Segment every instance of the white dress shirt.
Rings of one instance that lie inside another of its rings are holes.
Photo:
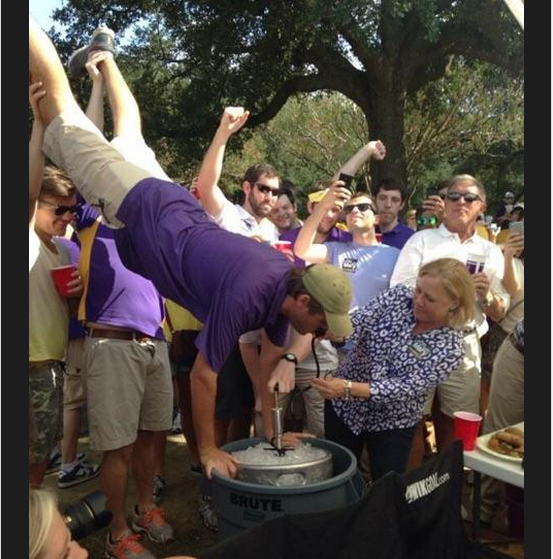
[[[504,260],[503,255],[499,247],[475,233],[468,239],[462,242],[457,233],[450,232],[445,225],[441,224],[437,229],[429,229],[417,232],[406,243],[400,253],[391,278],[390,287],[400,283],[415,287],[419,271],[422,266],[432,261],[442,258],[454,258],[465,264],[469,254],[486,257],[484,271],[490,280],[490,290],[493,295],[504,300],[505,308],[508,308],[510,298],[501,281],[504,273]],[[467,324],[467,328],[476,327],[479,337],[487,333],[488,327],[483,310],[482,303],[476,304],[475,323]]]

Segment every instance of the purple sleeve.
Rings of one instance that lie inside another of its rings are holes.
[[[98,211],[85,201],[79,193],[78,197],[79,209],[76,216],[76,230],[79,231],[83,229],[92,225],[97,219],[99,215],[100,215]]]

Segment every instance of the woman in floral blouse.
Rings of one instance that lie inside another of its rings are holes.
[[[369,303],[352,314],[354,330],[351,340],[353,349],[339,366],[333,379],[313,379],[312,384],[325,398],[325,437],[348,448],[359,458],[364,444],[367,444],[372,480],[376,479],[391,470],[401,473],[405,470],[416,424],[421,419],[427,394],[459,366],[463,356],[462,327],[474,315],[475,293],[471,277],[462,262],[449,258],[444,258],[429,263],[421,268],[415,290],[404,285],[398,285],[382,292]]]

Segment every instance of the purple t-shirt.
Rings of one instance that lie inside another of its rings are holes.
[[[121,261],[115,243],[114,230],[100,223],[94,235],[92,229],[98,217],[97,211],[88,204],[83,204],[76,221],[76,226],[81,244],[81,267],[86,299],[81,304],[79,311],[79,318],[87,322],[94,322],[126,328],[160,339],[164,339],[162,324],[164,317],[163,301],[152,282],[126,268]]]
[[[325,242],[348,242],[352,240],[352,235],[348,232],[335,227],[333,227],[330,231]],[[279,236],[279,239],[285,241],[289,241],[294,245],[301,230],[301,226],[297,228],[286,231]],[[305,268],[306,264],[304,260],[298,257],[294,253],[294,263],[297,268]]]
[[[117,216],[127,227],[116,230],[116,242],[122,261],[132,270],[150,279],[162,295],[176,302],[187,309],[205,324],[195,343],[213,370],[218,373],[241,334],[264,327],[273,344],[283,346],[289,321],[279,312],[286,295],[287,280],[293,266],[287,257],[267,245],[222,229],[209,217],[189,192],[174,183],[152,178],[141,180],[129,193],[120,206]]]
[[[415,232],[414,230],[401,223],[399,223],[390,231],[382,233],[383,236],[382,243],[390,246],[395,247],[401,250],[407,241]],[[375,229],[377,233],[381,232],[378,226],[376,226]]]

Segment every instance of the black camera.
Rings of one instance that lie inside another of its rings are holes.
[[[100,491],[94,491],[86,496],[80,501],[67,507],[62,513],[62,517],[74,540],[79,540],[107,526],[110,522],[112,518],[112,513],[106,509],[106,496]]]

